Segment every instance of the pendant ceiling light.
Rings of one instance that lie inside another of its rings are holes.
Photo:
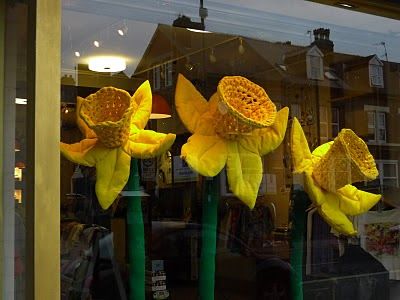
[[[89,61],[88,66],[89,70],[97,72],[105,72],[112,73],[124,71],[126,68],[126,64],[125,59],[115,56],[97,56],[99,57],[94,57],[89,59]]]

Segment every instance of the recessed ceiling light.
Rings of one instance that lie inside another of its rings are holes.
[[[125,59],[121,58],[122,57],[108,56],[100,56],[98,57],[94,57],[89,59],[89,61],[88,66],[89,70],[97,72],[106,72],[111,73],[118,72],[122,71],[126,69],[126,64]]]
[[[124,32],[122,29],[118,29],[117,31],[120,36],[124,36],[125,33]]]
[[[346,8],[354,8],[354,6],[350,4],[346,3],[338,3],[338,5]]]
[[[15,98],[15,102],[16,104],[25,105],[27,104],[27,99],[23,98]]]
[[[76,57],[80,57],[80,52],[79,51],[75,51],[75,55]]]
[[[100,45],[99,41],[95,40],[93,43],[95,47],[100,47]]]

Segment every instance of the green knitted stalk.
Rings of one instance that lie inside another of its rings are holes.
[[[144,230],[141,202],[141,197],[139,193],[140,189],[137,159],[132,159],[130,176],[127,184],[129,192],[136,192],[138,195],[129,196],[128,199],[127,220],[128,228],[128,241],[129,263],[129,273],[130,300],[145,300],[145,253]]]
[[[217,213],[218,209],[219,193],[219,177],[215,177],[211,180],[206,180],[205,184],[206,190],[203,201],[202,231],[202,242],[200,263],[199,286],[199,300],[214,300],[215,274],[215,266],[216,244]]]
[[[303,270],[303,249],[305,224],[306,213],[306,209],[308,204],[308,200],[306,192],[301,191],[297,191],[293,193],[293,202],[292,231],[291,238],[292,246],[290,260],[291,265],[293,269],[291,273],[291,278],[290,282],[291,288],[291,299],[296,300],[303,300],[303,280],[302,276]]]

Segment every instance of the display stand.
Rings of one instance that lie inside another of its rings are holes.
[[[292,231],[291,235],[292,239],[291,247],[290,262],[293,269],[291,273],[290,283],[291,289],[291,299],[296,300],[303,300],[303,251],[304,235],[305,225],[304,225],[306,214],[306,208],[309,203],[307,194],[303,191],[298,189],[292,193],[293,200]]]
[[[215,176],[210,180],[205,179],[205,191],[203,199],[202,226],[202,242],[200,263],[199,286],[199,300],[214,300],[215,276],[215,267],[216,245],[217,214],[219,198],[219,177]]]
[[[128,199],[127,219],[128,233],[129,273],[129,291],[130,289],[129,298],[131,300],[145,300],[145,252],[144,231],[144,227],[141,202],[139,178],[137,159],[131,159],[131,171],[127,185],[129,194]]]

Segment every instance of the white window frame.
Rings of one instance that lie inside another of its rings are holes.
[[[386,113],[384,111],[370,110],[368,112],[367,110],[368,118],[368,133],[369,135],[371,130],[374,137],[373,139],[369,139],[369,142],[386,143],[387,141],[386,117]],[[380,133],[381,129],[384,133],[384,138],[380,138]],[[373,123],[370,123],[370,120],[373,120]]]
[[[376,160],[376,164],[379,172],[379,177],[380,185],[383,186],[384,184],[384,180],[387,179],[396,180],[396,185],[397,189],[399,187],[398,172],[398,161],[396,160]],[[384,165],[394,165],[395,167],[395,171],[396,175],[394,176],[385,176],[384,171]]]
[[[319,49],[317,46],[314,46],[307,52],[306,57],[306,61],[307,77],[308,79],[317,80],[324,80],[324,71],[323,58],[323,54]]]
[[[371,87],[377,87],[382,88],[384,87],[383,68],[383,64],[375,55],[369,62],[369,82]]]
[[[334,135],[333,133],[335,132],[339,133],[340,131],[340,121],[339,108],[335,107],[332,107],[331,110],[331,122],[332,132],[332,136]],[[337,119],[334,119],[334,112],[336,112]],[[335,130],[333,129],[336,128]]]
[[[386,114],[390,112],[390,108],[385,106],[364,105],[364,111],[366,111],[368,116],[368,133],[369,135],[372,130],[374,137],[375,138],[367,140],[370,142],[381,143],[387,143],[387,137],[386,118]],[[379,139],[379,133],[380,129],[384,131],[384,137],[383,139]],[[374,124],[370,123],[371,118],[373,121],[374,119]],[[383,119],[383,124],[379,121],[382,121]],[[369,116],[373,116],[372,118]]]

